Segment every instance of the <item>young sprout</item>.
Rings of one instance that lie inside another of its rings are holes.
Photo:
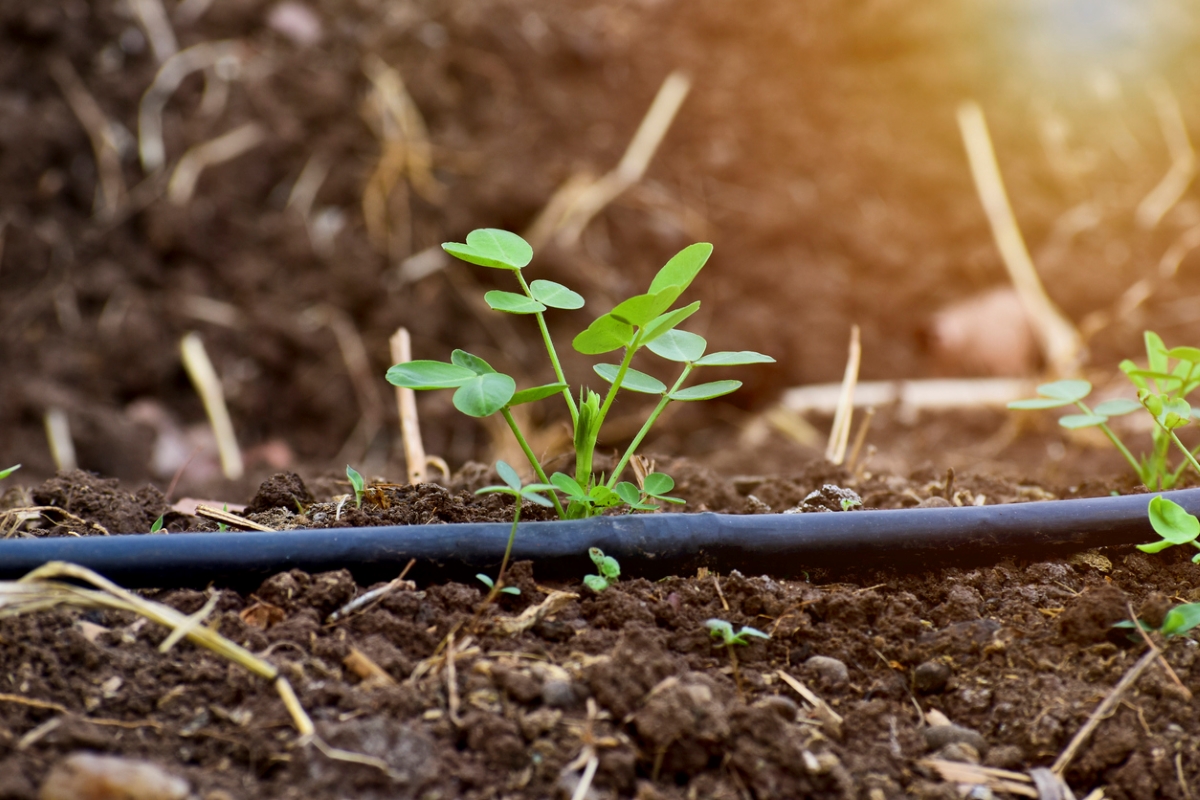
[[[1148,510],[1149,521],[1157,534],[1161,537],[1160,541],[1136,546],[1139,550],[1149,553],[1157,553],[1172,546],[1189,544],[1200,551],[1200,544],[1196,541],[1200,532],[1200,521],[1176,503],[1161,496],[1155,496],[1149,501]],[[1192,558],[1194,563],[1200,563],[1200,553]]]
[[[478,573],[475,577],[482,583],[490,589],[488,590],[494,590],[495,586],[495,582],[489,576],[484,573]],[[520,595],[520,588],[513,586],[503,586],[498,592],[515,596]]]
[[[848,511],[853,508],[862,506],[861,498],[853,497],[843,497],[839,500],[842,511]]]
[[[751,644],[746,637],[753,637],[765,639],[771,638],[769,634],[748,626],[744,626],[735,634],[732,625],[727,621],[717,618],[713,618],[704,622],[712,638],[720,640],[716,646],[731,647],[735,645],[745,646]]]
[[[519,589],[504,586],[503,580],[517,532],[523,501],[526,500],[545,507],[552,507],[552,502],[542,492],[552,491],[554,487],[548,484],[538,483],[523,485],[519,476],[511,466],[502,460],[496,462],[496,471],[505,484],[484,487],[476,491],[476,495],[492,493],[509,495],[514,498],[514,518],[500,568],[496,579],[492,581],[488,576],[481,574],[475,576],[491,589],[485,603],[491,603],[499,593],[519,594]]]
[[[2,470],[0,470],[0,481],[8,477],[21,467],[21,464],[18,464]]]
[[[733,392],[741,386],[740,380],[720,380],[684,388],[685,382],[696,368],[772,363],[775,359],[750,351],[706,353],[707,343],[701,336],[677,328],[699,308],[699,301],[675,308],[676,302],[705,265],[713,249],[711,244],[697,243],[683,249],[659,270],[645,293],[630,297],[597,318],[571,341],[576,352],[591,356],[620,353],[619,363],[594,364],[594,371],[608,387],[603,395],[584,387],[575,395],[569,386],[544,316],[549,309],[574,310],[584,307],[584,298],[561,284],[545,280],[527,282],[522,271],[532,260],[533,248],[518,235],[498,229],[473,230],[463,243],[442,244],[450,255],[476,265],[507,271],[515,278],[521,292],[489,291],[483,297],[492,310],[535,318],[556,381],[518,391],[514,378],[499,372],[481,358],[461,350],[453,351],[450,362],[420,360],[394,365],[386,374],[393,385],[416,390],[454,389],[453,404],[460,412],[478,418],[501,414],[540,482],[564,494],[566,508],[552,490],[549,498],[561,518],[581,518],[601,514],[607,508],[624,504],[635,510],[652,510],[658,506],[647,501],[683,502],[666,495],[673,487],[666,475],[638,488],[619,479],[636,450],[669,403],[708,400]],[[511,413],[512,407],[558,395],[564,400],[573,428],[574,476],[558,472],[548,477]],[[592,472],[593,458],[603,424],[620,389],[653,395],[659,400],[607,479]],[[683,367],[671,386],[631,366],[636,354],[646,351]]]
[[[355,470],[349,465],[346,466],[346,475],[355,494],[356,508],[361,508],[362,500],[365,490],[365,483],[361,474]]]
[[[1179,604],[1168,611],[1164,617],[1161,625],[1156,629],[1141,620],[1137,620],[1137,626],[1144,631],[1151,631],[1156,630],[1165,637],[1170,637],[1184,634],[1200,625],[1200,603]],[[1134,628],[1134,622],[1130,620],[1125,620],[1114,624],[1115,628]],[[1131,639],[1138,640],[1132,634]]]
[[[149,533],[154,534],[159,533],[163,528],[165,515],[160,515],[154,522],[151,527]]]
[[[592,547],[588,552],[590,558],[595,565],[599,574],[591,574],[584,576],[583,584],[596,593],[602,592],[618,581],[620,574],[620,567],[618,562],[614,557],[606,556],[600,548]]]

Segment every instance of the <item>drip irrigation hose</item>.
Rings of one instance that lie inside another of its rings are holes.
[[[712,513],[605,516],[584,520],[521,523],[516,537],[512,560],[534,560],[538,579],[578,578],[593,568],[586,550],[596,546],[620,561],[623,576],[652,578],[693,572],[699,566],[786,578],[798,577],[811,570],[884,567],[896,570],[918,570],[947,565],[980,565],[1011,557],[1027,560],[1052,557],[1073,550],[1156,541],[1146,513],[1151,494],[972,507],[786,514],[730,515]],[[0,579],[14,579],[50,560],[78,563],[128,587],[204,586],[210,582],[251,589],[266,576],[296,568],[312,573],[346,568],[362,582],[390,579],[411,559],[418,559],[417,577],[461,578],[500,564],[512,523],[467,523],[284,531],[124,535],[0,540]],[[1200,488],[1162,493],[1194,514],[1200,512]]]

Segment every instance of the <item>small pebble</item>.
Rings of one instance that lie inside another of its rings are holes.
[[[806,668],[817,675],[826,685],[832,688],[845,685],[849,679],[847,666],[840,660],[830,657],[817,655],[809,658],[805,663]]]
[[[980,755],[986,754],[988,748],[985,738],[975,730],[961,726],[952,724],[931,726],[924,729],[923,734],[927,748],[931,750],[939,750],[951,744],[960,743],[969,745]]]
[[[189,786],[186,781],[167,772],[156,764],[146,761],[81,752],[71,755],[55,764],[42,784],[39,794],[40,800],[162,800],[182,800],[189,795]]]
[[[776,714],[786,722],[795,722],[799,713],[799,708],[797,704],[789,698],[781,695],[772,695],[762,699],[755,703],[756,706],[768,709]]]
[[[961,742],[954,742],[940,749],[935,755],[944,760],[972,764],[980,764],[980,759],[979,752],[969,744]]]
[[[944,690],[952,674],[951,669],[943,663],[936,661],[925,661],[914,669],[912,678],[914,689],[923,694],[939,693]]]
[[[545,705],[551,708],[558,708],[567,709],[575,706],[579,703],[579,698],[571,681],[560,679],[550,679],[545,681],[542,687],[542,700]]]

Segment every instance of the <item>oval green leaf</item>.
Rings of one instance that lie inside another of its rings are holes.
[[[485,417],[495,413],[508,404],[516,390],[515,381],[509,376],[499,373],[491,373],[475,376],[458,388],[453,396],[453,405],[464,414],[475,417]]]
[[[1074,414],[1061,417],[1058,422],[1061,427],[1073,430],[1097,426],[1106,422],[1108,418],[1104,416],[1096,414]]]
[[[536,491],[530,489],[530,487],[520,490],[520,496],[525,499],[538,505],[546,507],[552,507],[554,502],[545,496],[540,494]]]
[[[551,483],[569,497],[582,497],[586,496],[586,492],[580,484],[575,479],[564,473],[557,472],[550,476]]]
[[[654,293],[664,290],[670,285],[679,288],[676,297],[686,289],[706,263],[714,250],[711,243],[696,243],[685,248],[675,255],[661,268],[652,281],[648,291]]]
[[[1200,521],[1176,503],[1161,496],[1156,496],[1149,501],[1148,514],[1152,527],[1163,539],[1173,544],[1184,544],[1194,541],[1200,533]]]
[[[703,337],[693,333],[677,329],[673,329],[664,332],[661,336],[657,337],[647,345],[651,352],[667,360],[686,363],[696,361],[703,356],[707,343]]]
[[[636,392],[651,394],[664,394],[667,390],[666,385],[654,377],[631,368],[626,370],[620,388]],[[593,367],[595,372],[606,381],[611,383],[615,380],[619,370],[619,365],[609,364],[598,364]]]
[[[1167,636],[1182,634],[1200,625],[1200,603],[1191,603],[1179,605],[1169,610],[1165,616],[1160,631]]]
[[[476,377],[476,373],[466,367],[437,361],[417,360],[391,366],[386,374],[386,379],[395,386],[417,390],[427,390],[459,387]]]
[[[498,229],[477,229],[468,234],[466,244],[454,243],[444,243],[442,246],[445,251],[456,258],[481,266],[514,270],[519,270],[531,261],[533,253],[532,247],[521,237],[513,233]]]
[[[498,460],[495,466],[496,472],[504,483],[514,490],[520,491],[522,486],[520,478],[515,469],[502,460]]]
[[[589,327],[575,337],[572,344],[576,351],[586,355],[600,355],[627,346],[631,343],[634,333],[632,326],[607,314],[593,321]]]
[[[515,406],[540,400],[562,392],[568,385],[564,383],[555,383],[524,389],[515,393],[509,402],[509,406]]]
[[[534,299],[549,307],[560,309],[572,310],[580,308],[585,305],[584,299],[581,295],[556,282],[545,280],[535,280],[530,285],[530,291]]]
[[[737,380],[722,380],[697,385],[672,392],[669,396],[671,400],[684,401],[696,401],[712,399],[731,393],[741,387],[742,382]]]
[[[644,481],[643,487],[646,493],[652,495],[662,495],[667,493],[674,489],[675,485],[675,481],[668,474],[655,472],[647,475]]]
[[[634,507],[641,505],[641,494],[636,486],[629,482],[621,482],[616,485],[615,490],[619,497],[629,506]]]
[[[1094,413],[1110,417],[1123,415],[1142,409],[1142,405],[1137,401],[1130,398],[1113,398],[1102,402],[1093,409]]]
[[[1200,364],[1200,348],[1188,347],[1175,347],[1166,352],[1167,357],[1197,364]]]
[[[491,309],[507,313],[518,314],[529,314],[542,312],[546,309],[545,305],[524,295],[505,291],[493,290],[487,292],[484,298]]]
[[[497,371],[487,362],[479,357],[462,350],[457,349],[452,352],[451,363],[469,369],[476,375],[494,373]]]
[[[696,312],[700,307],[700,301],[694,301],[688,305],[661,315],[644,326],[641,340],[643,344],[647,344],[675,327]]]
[[[1068,402],[1075,402],[1083,399],[1091,392],[1092,386],[1087,380],[1062,380],[1051,383],[1041,385],[1037,387],[1037,393],[1042,396]]]
[[[696,366],[736,366],[763,363],[775,363],[775,358],[752,351],[722,351],[707,355],[695,362]]]
[[[637,327],[643,327],[665,312],[677,298],[680,293],[673,287],[668,287],[659,292],[643,294],[634,296],[618,304],[609,314],[616,319]]]

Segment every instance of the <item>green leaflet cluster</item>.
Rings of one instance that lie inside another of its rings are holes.
[[[553,383],[518,390],[515,379],[498,371],[480,357],[455,349],[449,362],[422,360],[395,365],[386,374],[393,385],[418,390],[454,389],[453,402],[458,411],[477,418],[501,414],[541,483],[551,485],[565,496],[567,506],[552,492],[551,499],[561,518],[580,518],[602,513],[604,509],[624,504],[633,509],[656,509],[657,502],[683,502],[668,496],[675,484],[666,474],[652,473],[635,484],[618,480],[637,448],[669,403],[707,400],[733,392],[741,386],[740,380],[721,380],[684,387],[694,369],[709,366],[733,366],[774,362],[770,357],[750,351],[708,353],[705,338],[677,327],[700,308],[699,300],[676,308],[676,303],[706,263],[714,248],[701,242],[682,249],[659,270],[645,293],[630,297],[597,318],[571,341],[575,351],[587,355],[622,354],[618,363],[597,363],[593,370],[609,386],[603,395],[581,387],[577,400],[566,379],[543,315],[550,309],[578,310],[586,303],[579,294],[558,283],[545,280],[526,281],[522,271],[532,260],[533,248],[518,235],[497,228],[471,231],[465,243],[444,243],[444,251],[471,264],[511,271],[522,292],[488,291],[484,300],[497,312],[534,316],[557,380]],[[557,473],[548,477],[510,412],[513,406],[561,395],[572,420],[576,474]],[[593,475],[591,466],[600,431],[619,389],[660,396],[659,401],[609,477]],[[683,367],[671,386],[631,366],[636,354],[644,350]]]

